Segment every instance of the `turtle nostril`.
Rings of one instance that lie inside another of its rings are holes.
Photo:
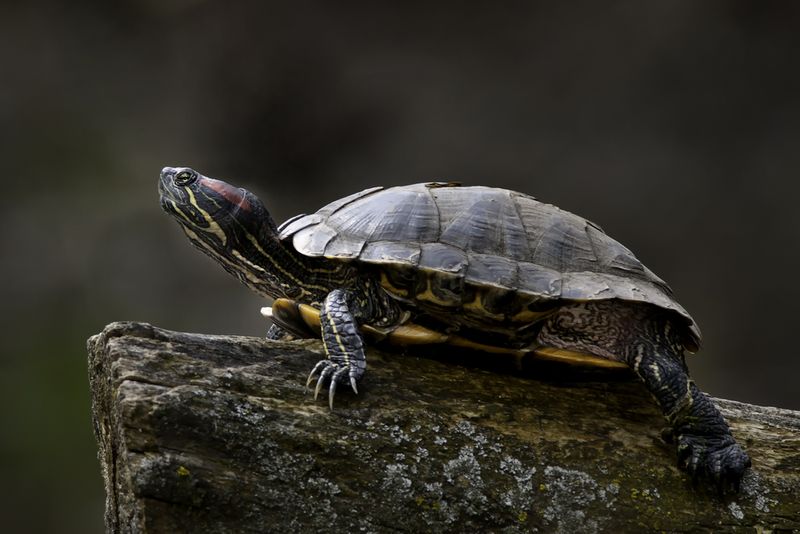
[[[161,178],[165,178],[168,176],[174,175],[175,173],[175,169],[171,167],[164,167],[161,171],[161,175],[160,173]]]

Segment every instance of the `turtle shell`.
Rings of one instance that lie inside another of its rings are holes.
[[[604,233],[599,226],[583,218],[519,192],[482,186],[464,187],[442,184],[422,183],[399,187],[375,187],[332,202],[314,214],[297,216],[285,222],[279,229],[281,239],[290,240],[295,249],[304,255],[377,265],[391,279],[395,273],[423,273],[429,288],[395,291],[397,297],[413,301],[427,298],[443,306],[467,306],[468,302],[459,296],[490,290],[499,308],[509,301],[509,297],[527,299],[529,310],[544,304],[558,305],[568,302],[607,299],[648,303],[682,316],[686,326],[686,347],[696,351],[702,337],[693,319],[675,299],[669,286],[639,261],[631,251]],[[479,306],[478,313],[492,314],[491,306]],[[391,281],[385,287],[396,289]]]

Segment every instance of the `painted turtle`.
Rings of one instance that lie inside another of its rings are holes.
[[[519,192],[487,187],[462,187],[452,183],[424,183],[398,187],[368,189],[333,202],[313,214],[295,216],[278,227],[254,194],[186,168],[166,168],[160,173],[161,206],[177,220],[191,242],[258,294],[277,299],[275,310],[296,310],[272,327],[267,337],[277,338],[285,333],[279,323],[294,331],[300,322],[318,323],[327,356],[310,373],[308,384],[318,375],[316,393],[327,383],[331,408],[337,385],[349,384],[355,392],[366,367],[364,331],[383,333],[402,343],[439,342],[489,349],[551,354],[631,367],[657,400],[671,426],[681,466],[696,475],[736,488],[751,460],[735,441],[720,412],[689,377],[683,353],[699,349],[701,333],[688,312],[675,300],[669,286],[644,266],[630,251],[587,220]]]

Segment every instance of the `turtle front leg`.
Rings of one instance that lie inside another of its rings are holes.
[[[348,383],[357,394],[357,382],[365,372],[366,362],[363,339],[358,331],[357,316],[362,315],[357,300],[349,290],[337,289],[328,294],[322,306],[320,317],[323,343],[328,359],[319,361],[308,376],[307,387],[311,384],[315,376],[319,374],[315,390],[315,400],[326,381],[329,381],[329,407],[333,409],[333,401],[336,389],[339,384]]]
[[[681,357],[669,354],[658,354],[652,344],[637,345],[629,363],[658,402],[671,426],[677,449],[679,466],[688,471],[693,478],[705,478],[714,481],[722,491],[731,485],[736,492],[745,470],[751,465],[750,458],[735,441],[725,420],[714,404],[695,384],[689,377]]]

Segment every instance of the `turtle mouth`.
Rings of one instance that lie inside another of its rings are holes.
[[[186,203],[185,194],[181,194],[181,188],[174,183],[175,169],[170,167],[165,167],[161,172],[158,184],[158,188],[160,199],[160,205],[164,211],[174,216],[178,214],[180,207]]]
[[[182,188],[175,183],[175,176],[178,169],[170,167],[164,167],[160,173],[158,188],[162,205],[163,207],[166,199],[176,200],[179,198],[178,191]]]

